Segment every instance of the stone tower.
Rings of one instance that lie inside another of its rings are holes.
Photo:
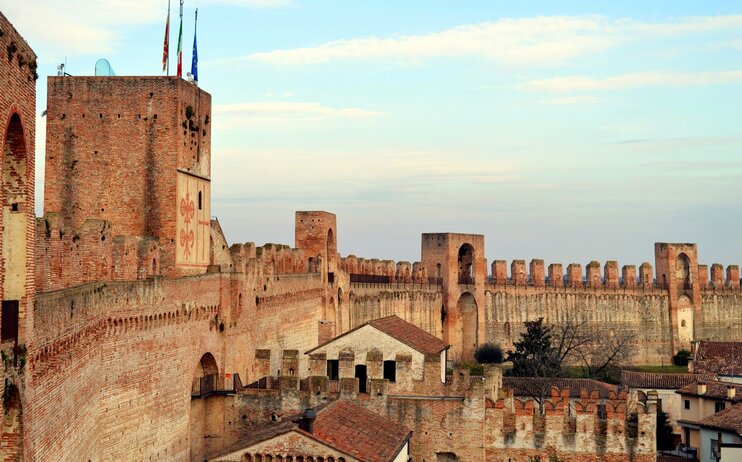
[[[484,342],[484,289],[487,277],[487,267],[484,255],[484,236],[472,234],[440,233],[424,233],[422,238],[421,261],[429,276],[442,282],[444,297],[444,305],[440,308],[443,327],[442,338],[452,346],[448,357],[455,361],[469,361],[473,359],[474,351],[478,345]]]
[[[170,276],[205,272],[210,255],[210,181],[211,95],[179,77],[53,77],[48,80],[47,140],[44,207],[45,214],[58,213],[66,225],[79,228],[87,218],[109,220],[114,236],[136,236],[153,237],[159,240],[161,262],[151,262],[159,267],[157,272]]]

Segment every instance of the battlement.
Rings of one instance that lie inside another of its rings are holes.
[[[493,442],[492,448],[498,452],[498,458],[493,460],[506,460],[513,457],[524,457],[541,452],[553,453],[567,457],[613,454],[615,458],[632,454],[636,460],[654,460],[657,404],[656,398],[649,398],[640,392],[631,400],[625,391],[610,391],[607,397],[601,398],[600,391],[581,389],[578,394],[568,388],[552,387],[548,396],[542,404],[543,413],[538,412],[539,404],[531,397],[513,397],[512,390],[503,389],[498,399],[487,410],[487,420]]]
[[[77,229],[65,225],[58,214],[50,213],[43,218],[36,218],[35,282],[37,291],[42,292],[77,286],[91,282],[144,279],[160,274],[160,248],[158,240],[150,237],[124,236],[114,236],[110,222],[94,219],[85,220],[81,228]]]
[[[526,272],[526,260],[513,260],[508,267],[508,262],[504,260],[494,260],[491,266],[491,274],[488,279],[488,283],[494,286],[537,287],[569,288],[576,289],[613,289],[636,290],[667,289],[669,285],[656,277],[653,266],[647,262],[640,264],[637,276],[637,265],[624,265],[619,269],[618,261],[607,261],[602,265],[596,261],[592,261],[583,267],[580,263],[572,263],[567,266],[565,273],[563,264],[551,263],[545,271],[544,260],[532,259],[528,266],[530,271]],[[725,268],[720,264],[713,264],[710,268],[706,265],[697,265],[700,290],[740,289],[740,271],[738,265],[730,265]]]
[[[316,394],[354,399],[367,394],[375,397],[403,395],[449,397],[463,398],[472,394],[483,393],[491,399],[495,399],[500,391],[503,369],[511,365],[486,366],[483,376],[472,376],[468,367],[454,367],[442,382],[440,378],[441,364],[440,356],[434,355],[425,356],[421,375],[414,370],[412,356],[405,354],[397,354],[395,359],[396,369],[393,380],[384,376],[384,358],[379,350],[372,349],[367,352],[363,362],[368,373],[366,386],[361,386],[360,379],[355,374],[356,355],[350,350],[341,352],[336,377],[328,376],[328,361],[325,353],[313,353],[309,355],[308,373],[304,376],[299,375],[301,354],[296,350],[283,350],[276,352],[269,349],[256,349],[251,377],[256,379],[246,386],[245,393],[261,393],[253,390],[276,390],[282,393],[298,391]],[[276,370],[275,364],[281,365]]]

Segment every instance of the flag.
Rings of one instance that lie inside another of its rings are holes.
[[[169,30],[170,8],[170,2],[168,2],[168,11],[167,15],[165,33],[164,40],[163,55],[162,59],[163,73],[167,70],[169,74],[168,66],[169,58]]]
[[[192,57],[191,74],[195,82],[198,82],[198,72],[197,67],[198,63],[197,44],[196,36],[197,24],[197,14],[198,8],[195,12],[194,31],[194,36]]]
[[[183,6],[184,0],[180,0],[180,23],[178,40],[177,55],[177,76],[182,78],[182,28]]]

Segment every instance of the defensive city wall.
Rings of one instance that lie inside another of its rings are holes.
[[[46,165],[43,218],[33,217],[36,56],[15,29],[0,14],[0,115],[3,119],[0,206],[0,293],[2,300],[0,343],[3,377],[1,456],[6,460],[201,460],[221,449],[243,414],[234,414],[235,398],[242,385],[288,370],[282,358],[264,351],[305,351],[368,320],[393,313],[450,343],[450,360],[469,359],[477,345],[489,340],[508,346],[518,337],[523,321],[542,317],[555,325],[577,318],[606,333],[625,328],[641,334],[636,363],[665,363],[694,338],[742,338],[742,303],[738,268],[698,265],[696,244],[656,244],[654,269],[645,263],[638,271],[609,262],[605,265],[567,266],[566,277],[559,265],[517,262],[487,265],[483,236],[447,233],[423,234],[420,262],[411,263],[338,256],[336,216],[322,211],[296,212],[294,245],[229,243],[211,212],[211,161],[219,158],[211,149],[211,96],[195,85],[175,77],[52,77],[47,80]],[[412,425],[419,401],[396,398],[395,405],[376,406]],[[450,424],[484,428],[467,410],[444,400],[435,418],[448,416],[449,405],[464,417]],[[311,360],[301,353],[288,368],[298,377],[310,377]],[[484,395],[471,401],[471,409],[483,415],[490,412]],[[420,450],[434,441],[422,427],[414,428]],[[439,388],[415,391],[431,394]]]

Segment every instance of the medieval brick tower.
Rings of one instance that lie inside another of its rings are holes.
[[[205,272],[210,256],[209,222],[210,218],[210,125],[211,96],[193,84],[176,77],[52,77],[48,82],[47,140],[44,207],[45,214],[58,213],[65,225],[80,228],[86,219],[101,219],[110,222],[112,235],[151,237],[159,240],[159,262],[156,255],[150,259],[151,273],[172,276]]]
[[[0,12],[0,47],[4,52],[0,64],[0,116],[3,122],[0,138],[2,149],[0,164],[0,232],[3,236],[0,240],[0,296],[2,302],[0,344],[3,360],[1,365],[3,373],[2,432],[0,454],[4,460],[21,460],[24,445],[23,412],[28,400],[27,348],[33,337],[34,273],[34,161],[36,54]]]
[[[421,262],[429,275],[442,283],[444,298],[441,313],[443,329],[442,338],[451,345],[450,358],[457,361],[464,360],[469,361],[473,359],[474,351],[479,344],[484,343],[484,331],[480,328],[484,319],[484,289],[487,278],[487,273],[483,235],[448,233],[424,233],[422,237]]]

